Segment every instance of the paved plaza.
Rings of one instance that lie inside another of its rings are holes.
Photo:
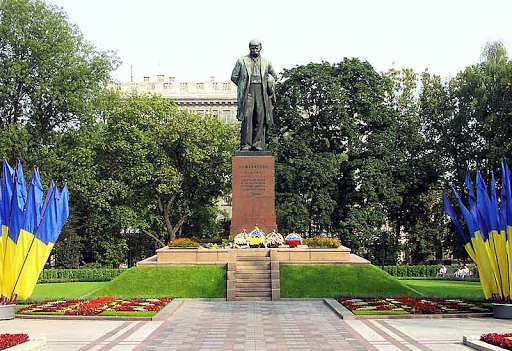
[[[0,333],[28,333],[30,337],[47,339],[44,350],[59,351],[96,351],[213,350],[286,350],[401,351],[454,351],[470,349],[462,344],[462,335],[476,335],[487,332],[511,332],[512,322],[490,318],[442,319],[344,320],[340,319],[322,300],[267,302],[229,302],[218,300],[186,300],[171,318],[163,322],[147,321],[68,321],[15,319],[10,321],[0,321]]]

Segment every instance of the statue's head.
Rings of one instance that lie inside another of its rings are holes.
[[[249,44],[250,53],[251,57],[257,57],[261,54],[260,53],[262,46],[261,41],[258,39],[252,39]]]

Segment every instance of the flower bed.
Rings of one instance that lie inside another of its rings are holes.
[[[28,335],[26,334],[0,334],[0,350],[4,350],[28,341]]]
[[[336,300],[356,315],[369,314],[388,314],[384,311],[389,311],[389,314],[446,314],[467,313],[475,313],[492,312],[492,307],[476,302],[472,302],[456,299],[440,299],[436,298],[422,299],[418,299],[414,297],[400,297],[383,299],[375,298],[362,298],[358,299],[345,297],[341,297]]]
[[[131,312],[134,315],[140,315],[141,313],[149,315],[154,315],[166,305],[170,302],[170,298],[152,299],[120,299],[113,297],[102,297],[91,300],[72,300],[66,301],[62,300],[52,301],[51,300],[40,303],[34,304],[18,310],[17,314],[32,314],[55,315],[80,315],[85,316],[108,315],[130,315]]]
[[[481,340],[487,343],[503,348],[508,350],[512,350],[512,333],[499,334],[495,333],[490,333],[488,334],[484,334],[481,336]]]

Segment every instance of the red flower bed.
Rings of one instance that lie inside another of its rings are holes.
[[[369,311],[373,310],[382,311],[403,311],[400,313],[415,314],[442,314],[492,312],[492,307],[483,305],[482,303],[471,302],[455,299],[418,299],[414,297],[403,296],[405,297],[388,298],[386,299],[364,298],[357,299],[345,297],[337,298],[339,302],[351,311]]]
[[[170,302],[170,298],[152,299],[131,299],[125,300],[112,297],[101,297],[87,301],[82,300],[62,301],[47,301],[18,310],[17,314],[57,314],[74,315],[91,316],[98,315],[106,311],[127,312],[143,312],[152,311],[157,312]]]
[[[512,333],[499,334],[495,333],[491,333],[487,334],[483,334],[480,339],[485,342],[508,350],[512,350]]]
[[[26,334],[0,334],[0,350],[3,350],[17,345],[25,342],[28,341],[28,335]]]

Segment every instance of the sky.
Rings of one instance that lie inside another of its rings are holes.
[[[386,71],[391,68],[411,68],[418,72],[427,70],[446,79],[454,76],[468,66],[478,63],[485,44],[491,41],[502,41],[512,54],[512,1],[506,0],[268,0],[249,1],[237,0],[45,0],[49,3],[60,6],[67,12],[70,22],[76,24],[86,39],[102,51],[115,50],[122,63],[112,76],[115,81],[130,82],[132,69],[134,82],[142,81],[144,76],[150,76],[154,82],[157,74],[176,77],[176,81],[209,81],[211,76],[215,76],[217,81],[228,81],[237,59],[248,54],[248,42],[254,38],[259,38],[263,46],[261,54],[271,61],[277,72],[311,62],[340,62],[347,56],[370,62],[376,71]]]

